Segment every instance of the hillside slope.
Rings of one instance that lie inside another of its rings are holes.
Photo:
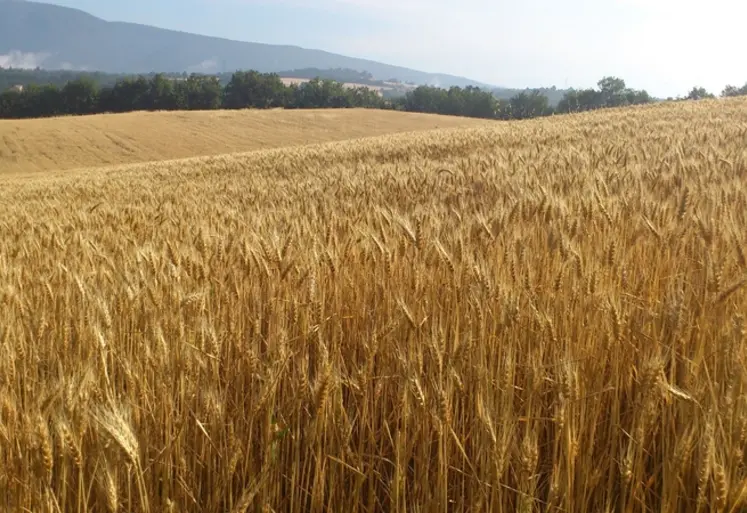
[[[215,157],[35,175],[0,183],[0,511],[145,512],[510,512],[743,513],[747,499],[747,153],[747,100],[682,103],[388,136]]]
[[[221,111],[136,113],[26,120],[0,120],[0,174],[55,170],[211,155],[380,135],[391,133],[461,126],[479,126],[490,122],[466,118],[377,110],[353,109],[317,110]]]
[[[263,72],[273,72],[301,68],[346,68],[369,72],[379,79],[395,78],[420,84],[437,84],[463,86],[480,84],[465,78],[444,74],[428,73],[378,62],[293,46],[273,45],[238,41],[192,34],[137,24],[105,21],[80,10],[48,4],[19,0],[0,0],[0,55],[12,56],[19,68],[23,62],[31,67],[84,69],[117,73],[179,72],[197,68],[207,72],[231,71],[237,69],[253,69]]]

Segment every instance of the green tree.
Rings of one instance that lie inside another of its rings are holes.
[[[142,110],[146,110],[152,107],[151,84],[143,75],[137,77],[130,77],[119,80],[113,87],[100,92],[99,110],[106,112],[126,112]]]
[[[4,95],[7,112],[3,117],[22,118],[35,118],[55,116],[64,113],[64,106],[59,89],[53,85],[38,86],[33,84],[28,86],[21,92],[14,92]]]
[[[223,92],[218,77],[195,74],[191,74],[185,82],[181,82],[184,86],[184,95],[186,98],[186,107],[190,110],[213,110],[221,107],[223,99]]]
[[[163,74],[159,73],[152,77],[150,81],[147,103],[148,108],[152,110],[174,110],[179,107],[179,103],[174,84],[174,79],[169,79]]]
[[[473,86],[469,86],[463,90],[464,99],[463,110],[460,115],[471,117],[489,119],[493,119],[498,116],[499,108],[498,101],[492,93]]]
[[[508,99],[498,99],[497,103],[496,114],[496,118],[502,120],[511,120],[511,107],[510,98]]]
[[[523,92],[513,97],[509,100],[510,108],[510,116],[514,119],[526,119],[548,115],[552,113],[552,109],[549,106],[549,102],[547,97],[543,95],[538,91],[533,91],[529,92]]]
[[[627,103],[631,105],[640,105],[644,104],[651,103],[653,100],[647,91],[643,90],[637,90],[627,89],[626,94]]]
[[[624,80],[614,77],[605,77],[598,82],[598,90],[593,89],[573,90],[568,91],[560,101],[556,111],[565,113],[585,111],[608,107],[616,107],[626,105],[636,105],[649,103],[653,100],[645,90],[635,90],[626,87]]]
[[[627,88],[624,80],[617,77],[604,77],[597,83],[601,97],[602,104],[607,107],[615,107],[627,104]]]
[[[579,92],[578,96],[578,100],[581,110],[592,110],[604,107],[604,98],[602,92],[592,89],[586,89]]]
[[[38,88],[31,86],[35,94],[35,102],[38,114],[43,117],[60,115],[66,112],[62,91],[56,85],[48,84]]]
[[[99,103],[98,92],[98,88],[94,81],[88,77],[83,77],[70,81],[62,88],[61,92],[62,106],[61,110],[68,114],[76,114],[80,115],[91,114],[97,111]]]
[[[447,90],[443,107],[439,111],[439,113],[454,116],[463,116],[466,109],[467,100],[465,92],[462,88],[453,86]]]
[[[301,84],[293,90],[295,95],[293,103],[296,108],[344,108],[351,107],[353,94],[350,90],[345,88],[342,83],[329,80],[313,79],[309,81]]]
[[[566,113],[587,111],[599,108],[603,106],[601,93],[593,89],[575,90],[572,89],[564,95],[558,104],[556,111]]]
[[[0,118],[9,119],[17,117],[17,107],[20,95],[18,92],[8,90],[6,91],[0,92]]]
[[[357,87],[348,90],[348,96],[350,99],[350,103],[352,107],[375,108],[385,108],[385,103],[383,97],[376,91],[367,87]]]
[[[420,86],[407,93],[404,99],[403,104],[404,110],[413,112],[434,113],[444,113],[448,98],[448,92],[442,89],[430,86]]]
[[[721,94],[722,97],[731,97],[742,96],[747,95],[747,84],[746,84],[740,88],[732,85],[727,85],[723,90]]]
[[[692,100],[710,99],[715,97],[714,95],[708,92],[705,88],[696,86],[692,88],[692,89],[688,94],[685,99]]]
[[[284,105],[284,91],[285,87],[280,78],[277,74],[263,74],[256,71],[241,71],[233,74],[225,89],[224,102],[224,107],[231,109],[250,108],[269,108]]]

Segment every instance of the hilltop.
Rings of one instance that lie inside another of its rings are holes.
[[[145,112],[24,120],[0,120],[0,174],[13,174],[165,160],[239,152],[441,128],[483,126],[488,122],[469,118],[377,110],[357,109],[312,110],[252,110],[177,112]]]

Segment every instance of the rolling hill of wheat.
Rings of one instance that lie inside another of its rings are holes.
[[[732,100],[663,105],[472,128],[450,129],[196,159],[0,179],[0,352],[0,509],[10,511],[372,512],[377,511],[738,512],[747,499],[747,292],[747,102]]]
[[[222,154],[304,144],[308,144],[428,129],[486,125],[485,121],[465,118],[378,110],[354,109],[325,109],[321,110],[299,110],[164,112],[142,112],[91,116],[25,120],[0,120],[0,174],[25,174],[43,171],[55,171],[86,167],[155,161]]]

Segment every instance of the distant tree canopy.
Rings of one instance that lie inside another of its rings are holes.
[[[554,87],[527,88],[523,89],[505,88],[496,88],[492,90],[493,95],[500,100],[509,100],[523,92],[528,94],[537,93],[543,96],[547,97],[549,105],[554,108],[569,90],[559,89],[553,86]]]
[[[89,114],[109,112],[118,113],[134,111],[239,109],[248,108],[346,108],[355,107],[378,108],[395,108],[392,104],[368,87],[350,88],[336,81],[314,79],[298,85],[286,86],[277,74],[265,74],[254,71],[233,73],[230,80],[223,86],[218,76],[192,74],[187,76],[160,74],[120,78],[115,83],[101,87],[88,75],[70,81],[61,86],[50,84],[42,86],[28,85],[21,91],[10,90],[0,93],[0,118],[26,118]]]
[[[224,90],[223,104],[225,108],[233,109],[250,107],[255,108],[267,108],[283,106],[287,103],[286,88],[278,75],[270,74],[262,74],[256,71],[235,72]]]
[[[520,119],[527,119],[537,117],[550,115],[554,113],[553,109],[549,105],[548,98],[537,91],[523,92],[511,98],[508,103],[507,107],[507,114],[501,117],[507,118]]]
[[[394,98],[383,96],[370,87],[351,87],[339,81],[315,77],[299,84],[285,85],[278,74],[253,71],[239,71],[229,75],[209,75],[180,73],[133,76],[116,76],[96,73],[48,72],[41,70],[0,70],[0,78],[5,77],[5,89],[0,94],[0,118],[25,118],[150,110],[198,110],[255,108],[260,109],[275,108],[298,109],[321,108],[377,108],[491,119],[526,119],[556,114],[649,103],[655,100],[645,91],[630,89],[621,78],[605,77],[598,82],[597,89],[568,90],[554,108],[543,89],[522,90],[509,98],[497,98],[495,92],[470,86],[445,89],[431,86],[416,87],[403,96]],[[684,99],[696,100],[713,96],[701,87],[695,87]],[[51,81],[41,85],[22,81],[23,72],[47,78]],[[747,84],[741,88],[728,85],[721,96],[747,95]],[[22,90],[13,90],[14,85],[23,85]],[[335,70],[343,75],[350,70]],[[63,82],[60,77],[74,77]],[[346,75],[340,78],[351,79],[355,77]],[[301,70],[299,74],[313,72]]]
[[[685,99],[692,100],[710,99],[715,98],[714,94],[708,92],[705,88],[696,86],[689,92]]]
[[[571,90],[567,92],[556,108],[557,113],[579,112],[598,109],[650,103],[654,99],[644,90],[635,90],[627,87],[624,80],[617,77],[605,77],[597,83],[598,89]]]
[[[429,86],[421,86],[410,92],[398,102],[401,108],[407,111],[429,113],[434,113],[450,115],[456,115],[490,119],[498,117],[500,109],[498,100],[488,91],[483,91],[478,88],[472,87],[463,88],[453,87],[448,90]]]
[[[727,85],[722,92],[720,96],[724,97],[747,96],[747,83],[740,88],[731,85]]]
[[[61,88],[69,82],[81,78],[88,78],[100,87],[113,86],[117,81],[127,78],[136,78],[129,74],[118,74],[69,70],[57,70],[6,68],[0,68],[0,92],[7,90],[12,87],[18,85],[26,87],[33,85],[54,85]],[[143,76],[150,78],[158,74],[162,75],[168,78],[187,78],[187,73],[151,73]]]

